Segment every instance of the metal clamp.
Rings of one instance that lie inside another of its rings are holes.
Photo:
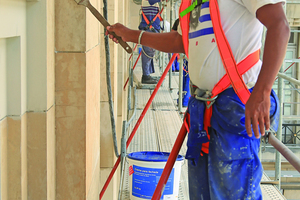
[[[195,97],[197,100],[204,101],[206,105],[207,108],[210,108],[210,105],[211,107],[217,98],[218,96],[217,94],[216,96],[212,98],[208,97],[209,98],[204,97],[200,97],[196,95],[195,96]]]
[[[269,143],[269,138],[270,134],[274,134],[272,135],[276,136],[276,132],[271,128],[268,129],[270,130],[265,130],[265,134],[266,135],[262,136],[263,146],[262,151],[263,153],[266,149],[266,144]]]
[[[219,96],[217,95],[211,98],[212,94],[211,92],[207,90],[204,90],[197,88],[192,91],[194,97],[198,100],[205,102],[207,108],[210,108],[210,105],[211,107],[217,98]]]
[[[267,131],[263,137],[262,135],[263,146],[261,151],[264,152],[265,152],[266,148],[266,145],[268,136],[268,132]]]

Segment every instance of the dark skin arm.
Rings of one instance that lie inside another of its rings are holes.
[[[259,128],[263,136],[265,133],[265,129],[269,131],[270,125],[269,111],[270,109],[270,93],[275,79],[285,56],[286,49],[288,42],[290,34],[289,26],[281,3],[276,4],[269,4],[264,6],[257,10],[256,16],[261,23],[267,28],[267,32],[264,51],[263,58],[263,62],[261,70],[257,82],[249,99],[246,104],[245,115],[245,127],[249,136],[252,137],[251,124],[256,138],[259,138]]]
[[[142,45],[150,47],[157,50],[169,53],[184,53],[184,49],[182,40],[182,36],[176,31],[171,31],[173,32],[162,33],[158,33],[144,32],[141,38],[141,43]],[[140,34],[141,30],[133,30],[126,27],[121,24],[118,23],[111,26],[108,26],[107,29],[110,32],[114,32],[119,36],[126,42],[131,42],[138,43],[138,38]],[[117,39],[110,35],[109,36],[113,41],[117,43]],[[110,34],[107,31],[106,34]]]

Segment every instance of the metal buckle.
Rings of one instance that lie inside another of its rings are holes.
[[[207,102],[205,102],[207,109],[211,107],[209,106],[212,106],[215,101],[216,100],[210,101],[209,105]],[[218,96],[214,97],[214,98],[218,98],[216,97]]]
[[[194,93],[194,97],[198,100],[206,102],[205,103],[207,108],[210,108],[213,104],[218,96],[217,94],[215,97],[211,98],[212,94],[210,91],[206,90],[207,91],[203,90],[202,90],[198,88],[197,88],[192,92]]]
[[[213,104],[217,98],[218,96],[217,94],[216,96],[212,98],[206,97],[200,97],[196,95],[195,96],[195,97],[197,100],[204,101],[206,105],[207,108],[210,108]]]
[[[215,97],[211,98],[212,94],[211,91],[207,90],[205,90],[201,89],[196,86],[190,81],[190,91],[192,95],[193,96],[198,100],[205,102],[207,109],[211,107],[215,101],[217,99],[218,95],[214,96]]]

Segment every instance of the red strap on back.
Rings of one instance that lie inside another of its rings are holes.
[[[144,19],[147,24],[147,26],[150,22],[142,10],[142,14]],[[152,27],[151,25],[150,27]]]
[[[163,7],[160,12],[158,12],[154,18],[153,17],[152,21],[155,21],[157,17],[160,19],[161,22],[163,20],[160,15],[161,15],[162,11],[163,11],[164,7]],[[142,10],[142,15],[144,19],[147,24],[147,26],[150,22]],[[150,25],[150,28],[152,28],[152,25]]]
[[[160,13],[157,14],[154,18],[155,21],[157,17],[161,20],[159,21],[163,21],[163,20],[161,16],[161,14],[163,10],[163,7],[161,11],[160,12]]]

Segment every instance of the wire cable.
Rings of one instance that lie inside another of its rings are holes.
[[[106,36],[104,37],[105,43],[106,62],[106,73],[107,85],[108,97],[110,114],[111,120],[112,134],[114,146],[114,150],[116,157],[119,157],[117,141],[116,132],[115,117],[114,119],[113,103],[112,90],[110,72],[110,57],[109,40],[108,36]],[[107,0],[103,0],[103,14],[105,19],[107,20],[108,16],[107,7]],[[106,31],[104,27],[104,29],[104,34]]]

